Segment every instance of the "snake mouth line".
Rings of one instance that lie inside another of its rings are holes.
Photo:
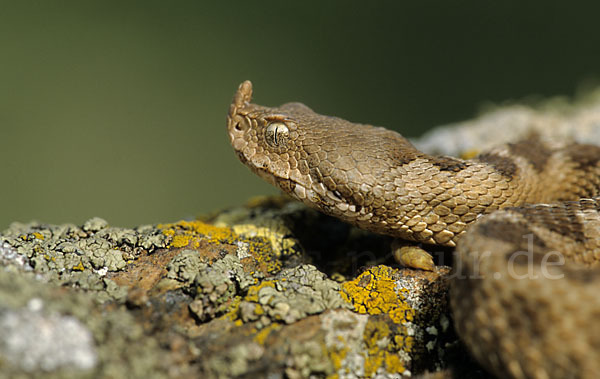
[[[359,205],[348,203],[346,199],[337,191],[328,190],[322,183],[316,186],[319,190],[313,189],[303,184],[291,179],[277,176],[263,168],[255,166],[248,166],[259,176],[264,180],[275,186],[295,199],[300,201],[313,208],[322,209],[319,207],[332,208],[336,208],[338,212],[331,211],[326,213],[338,214],[339,211],[344,212],[348,212],[355,215],[362,214],[363,207]],[[367,217],[371,214],[364,214]]]
[[[282,190],[287,194],[311,207],[319,209],[319,207],[333,208],[337,208],[338,211],[347,212],[354,214],[362,214],[363,206],[348,202],[339,191],[332,191],[328,189],[321,183],[310,187],[289,178],[281,177],[274,174],[265,168],[252,164],[244,155],[241,151],[235,151],[236,154],[242,163],[243,163],[264,180]],[[369,213],[363,216],[369,216]]]

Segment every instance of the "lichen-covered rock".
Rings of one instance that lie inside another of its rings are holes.
[[[440,368],[446,363],[443,346],[446,342],[452,342],[455,338],[451,330],[446,297],[449,269],[445,267],[439,268],[437,272],[423,272],[404,269],[395,269],[385,266],[376,266],[367,270],[356,278],[343,284],[343,296],[354,305],[354,309],[359,313],[372,315],[366,326],[367,333],[374,335],[367,345],[368,354],[365,358],[365,376],[371,376],[385,367],[386,372],[408,374],[408,368],[419,373],[425,369]],[[387,336],[388,345],[382,345],[383,335]]]
[[[71,224],[59,225],[48,225],[37,223],[22,224],[14,223],[0,235],[1,248],[0,253],[0,263],[6,267],[11,267],[25,271],[35,271],[47,281],[63,285],[72,285],[82,289],[102,291],[102,297],[106,300],[125,296],[126,291],[118,291],[107,274],[121,271],[143,253],[150,253],[159,248],[166,246],[167,237],[156,228],[140,227],[132,229],[110,227],[106,221],[99,218],[94,218],[87,221],[80,227]]]
[[[14,293],[19,303],[0,312],[0,331],[6,342],[0,350],[0,359],[13,362],[10,373],[26,375],[41,372],[48,376],[96,376],[119,367],[130,377],[145,377],[151,369],[154,377],[200,376],[210,378],[225,378],[245,375],[303,377],[314,375],[347,378],[370,377],[392,377],[444,366],[443,344],[454,339],[446,318],[446,268],[432,274],[393,269],[380,263],[390,263],[389,240],[353,228],[283,198],[263,198],[243,207],[213,215],[209,222],[189,221],[127,229],[112,227],[97,217],[81,225],[14,224],[0,235],[0,257],[6,274],[28,281],[20,288],[43,287],[48,292],[63,291],[63,296],[39,300],[48,307],[32,310],[31,305],[40,303],[35,295]],[[49,353],[25,333],[25,326],[34,319],[39,327],[48,328],[48,335],[60,334],[60,349]],[[132,341],[143,341],[128,357],[131,365],[123,365],[120,358],[111,355]],[[150,357],[163,356],[143,370],[136,368],[142,351]],[[86,302],[81,310],[72,304],[76,300]],[[76,341],[72,337],[75,332],[83,337]]]

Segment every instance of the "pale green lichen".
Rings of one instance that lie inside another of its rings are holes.
[[[193,295],[195,300],[190,306],[190,310],[199,320],[207,320],[226,313],[232,305],[239,303],[239,297],[241,293],[245,293],[251,285],[255,283],[257,279],[250,274],[245,272],[238,257],[230,254],[209,264],[204,263],[197,250],[184,250],[167,265],[167,273],[164,280],[172,280],[182,283],[186,291]]]
[[[312,265],[302,265],[297,267],[284,270],[273,279],[265,280],[258,284],[250,287],[247,294],[243,299],[240,305],[240,315],[243,322],[258,321],[264,326],[274,322],[292,323],[309,315],[321,313],[327,309],[349,307],[343,300],[339,291],[340,287],[338,283],[329,279]]]
[[[170,261],[167,267],[167,273],[166,278],[176,280],[187,284],[191,284],[200,271],[206,268],[206,264],[203,263],[198,251],[194,250],[184,250]]]
[[[101,292],[100,296],[105,299],[117,296],[119,300],[124,298],[126,291],[115,289],[116,283],[103,279],[107,273],[121,271],[143,253],[150,253],[159,248],[166,247],[167,238],[156,227],[144,226],[133,229],[110,227],[106,221],[99,218],[92,218],[79,227],[71,224],[51,225],[32,222],[27,224],[14,223],[0,235],[0,244],[12,254],[0,254],[0,263],[18,270],[31,271],[41,274],[44,279],[63,285],[74,285],[82,288]]]

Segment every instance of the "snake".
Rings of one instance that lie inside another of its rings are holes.
[[[349,122],[341,118],[317,114],[304,104],[293,102],[273,108],[252,103],[253,86],[245,80],[237,89],[227,115],[227,128],[231,144],[238,158],[257,175],[308,206],[368,231],[418,243],[455,247],[449,298],[455,330],[475,359],[490,372],[501,378],[600,378],[600,166],[600,146],[555,140],[536,134],[519,141],[501,145],[468,160],[421,152],[399,133],[380,127]]]

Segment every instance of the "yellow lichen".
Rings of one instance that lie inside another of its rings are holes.
[[[348,348],[344,348],[340,349],[332,349],[328,350],[328,354],[333,364],[335,371],[339,370],[342,366],[343,361],[346,357],[348,352]]]
[[[175,230],[173,229],[163,229],[162,232],[162,234],[168,237],[171,237],[175,235]],[[159,228],[165,225],[158,225]]]
[[[270,325],[265,327],[258,332],[254,337],[253,340],[261,345],[265,345],[264,344],[268,336],[272,331],[277,330],[281,328],[281,325],[274,323]]]
[[[365,360],[364,365],[364,373],[365,377],[370,378],[374,376],[377,371],[382,365],[384,359],[382,355],[384,353],[380,350],[377,354],[373,355],[368,355]]]
[[[42,234],[38,232],[33,232],[35,233],[32,233],[34,237],[38,239],[43,240],[45,239],[43,235]]]
[[[262,236],[254,236],[240,235],[232,228],[225,226],[217,226],[209,224],[197,220],[195,221],[181,221],[171,224],[162,224],[157,227],[162,230],[162,234],[170,238],[169,245],[170,248],[179,248],[188,247],[194,249],[199,248],[202,241],[214,244],[235,244],[241,249],[245,249],[244,255],[248,254],[254,258],[263,267],[265,271],[271,274],[278,273],[282,267],[281,259],[275,258],[283,253],[277,252],[272,248],[272,243]]]
[[[341,296],[347,301],[352,304],[358,313],[374,315],[387,315],[392,322],[386,321],[382,318],[369,318],[363,334],[363,339],[366,346],[364,372],[365,377],[371,377],[376,374],[377,370],[383,367],[388,373],[402,373],[406,368],[398,355],[399,349],[410,354],[414,345],[414,338],[409,335],[407,324],[414,320],[415,310],[406,303],[407,289],[398,288],[392,277],[393,269],[386,266],[381,265],[370,268],[355,279],[342,284]]]
[[[383,367],[389,373],[401,373],[405,371],[405,367],[397,352],[398,347],[395,343],[395,339],[389,337],[394,333],[386,322],[380,319],[369,319],[365,328],[363,335],[364,342],[367,348],[365,352],[363,353],[365,357],[364,370],[365,377],[370,377],[374,376],[379,368]]]
[[[263,308],[260,304],[257,304],[254,310],[254,314],[259,316],[264,314],[265,312]]]
[[[258,294],[261,289],[265,287],[270,287],[274,288],[275,286],[275,281],[273,280],[266,280],[257,285],[250,286],[248,290],[247,294],[244,298],[246,301],[258,303]]]
[[[402,346],[403,350],[409,352],[413,348],[414,344],[414,337],[412,336],[405,336],[401,345],[398,346]]]
[[[240,224],[232,225],[233,231],[238,235],[250,238],[255,237],[261,237],[267,240],[272,247],[273,254],[276,258],[287,254],[295,248],[298,243],[294,238],[290,238],[291,233],[289,229],[281,223],[272,222],[268,225],[264,226],[259,226],[252,224]]]
[[[381,265],[370,268],[355,279],[342,284],[341,296],[347,301],[352,304],[358,313],[375,315],[380,314],[387,314],[394,323],[400,323],[404,321],[412,321],[414,315],[414,311],[405,301],[404,290],[397,291],[395,282],[391,277],[392,269],[386,266]]]
[[[405,371],[405,368],[403,363],[399,356],[396,354],[386,354],[385,358],[385,362],[386,370],[391,373],[401,373]]]
[[[282,264],[280,260],[274,257],[273,251],[269,249],[254,249],[255,256],[256,260],[264,266],[267,272],[271,273],[275,273],[281,270]]]
[[[378,368],[381,367],[388,352],[384,349],[388,346],[380,347],[380,341],[385,341],[391,333],[388,325],[382,321],[374,321],[368,320],[363,336],[367,349],[365,359],[364,373],[366,377],[371,377],[376,373]]]
[[[157,227],[162,230],[163,235],[172,238],[168,246],[174,248],[187,247],[196,248],[200,245],[200,241],[204,239],[212,243],[233,241],[237,238],[236,234],[228,227],[217,227],[197,220],[195,221],[181,221],[171,224],[161,224]]]
[[[342,369],[343,363],[349,351],[348,347],[337,347],[328,349],[324,343],[323,346],[323,350],[328,356],[330,360],[333,365],[335,372],[331,374],[326,377],[328,379],[338,379],[339,377],[340,369]],[[344,339],[340,336],[339,340],[343,341]]]
[[[239,318],[239,306],[241,302],[241,297],[237,296],[232,299],[232,300],[230,304],[228,305],[228,309],[226,313],[221,316],[220,319],[223,319],[228,320],[234,322],[237,326],[241,325],[243,322]],[[238,325],[238,321],[239,321],[239,325]]]
[[[75,266],[72,267],[72,270],[77,271],[84,271],[84,267],[82,263],[83,262],[79,262],[79,264]]]

